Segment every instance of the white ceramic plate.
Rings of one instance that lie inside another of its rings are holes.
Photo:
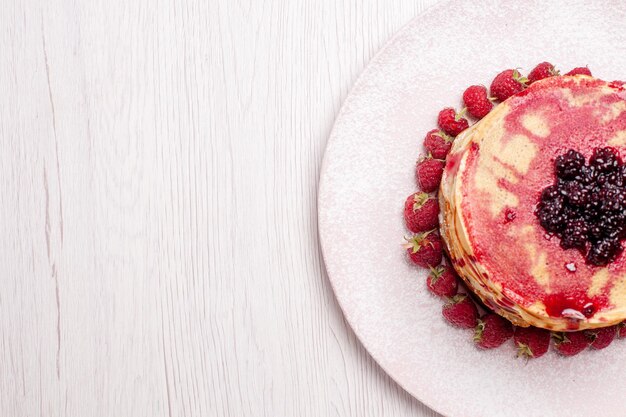
[[[425,133],[435,126],[437,111],[446,106],[460,106],[461,93],[469,84],[487,84],[500,69],[520,67],[526,72],[544,59],[564,70],[588,64],[595,75],[608,80],[626,78],[626,2],[552,1],[466,1],[447,2],[425,12],[397,34],[371,62],[350,93],[337,119],[325,155],[319,190],[319,229],[328,274],[344,314],[365,347],[388,374],[407,391],[437,411],[449,417],[626,416],[626,340],[616,341],[604,351],[586,351],[573,358],[562,358],[551,352],[542,358],[527,362],[515,359],[512,342],[494,351],[479,351],[472,345],[471,332],[451,328],[441,317],[442,301],[429,295],[425,286],[425,272],[408,264],[400,245],[406,232],[402,220],[403,199],[415,190],[414,167]]]

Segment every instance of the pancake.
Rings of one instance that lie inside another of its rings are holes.
[[[476,293],[487,306],[519,326],[535,326],[552,330],[569,331],[610,326],[626,319],[626,252],[621,253],[614,261],[605,266],[596,266],[586,262],[584,253],[576,249],[562,249],[558,238],[547,233],[537,219],[536,210],[542,190],[555,182],[554,160],[572,148],[588,159],[596,148],[613,147],[626,159],[626,90],[621,82],[607,82],[586,76],[547,77],[495,107],[487,116],[458,136],[447,159],[439,194],[441,234],[453,266],[472,291]]]

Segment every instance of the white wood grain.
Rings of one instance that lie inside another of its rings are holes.
[[[372,361],[344,321],[326,277],[318,245],[316,217],[316,193],[321,158],[332,123],[343,99],[368,60],[395,31],[436,0],[242,0],[134,1],[0,1],[0,267],[0,416],[436,416],[398,387]]]

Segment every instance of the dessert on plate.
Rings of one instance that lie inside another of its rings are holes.
[[[536,358],[546,353],[551,343],[560,355],[572,356],[589,347],[602,350],[615,339],[626,337],[626,253],[626,165],[626,104],[626,84],[618,81],[607,82],[593,77],[587,67],[578,67],[562,76],[549,62],[538,64],[525,78],[518,70],[510,69],[498,74],[488,88],[478,85],[470,86],[463,94],[464,110],[444,109],[438,115],[438,128],[428,132],[424,140],[427,155],[418,161],[415,173],[419,191],[409,196],[404,204],[404,219],[411,234],[405,246],[411,263],[431,269],[426,284],[430,292],[447,300],[441,313],[449,323],[459,328],[473,328],[476,346],[487,349],[497,347],[512,337],[519,355]]]
[[[490,308],[520,327],[530,325],[552,330],[566,331],[610,326],[626,319],[626,254],[622,251],[621,240],[626,234],[626,171],[619,157],[626,149],[626,92],[621,83],[609,83],[584,75],[562,77],[550,77],[535,83],[501,103],[480,121],[458,135],[447,158],[439,194],[441,234],[453,266],[473,292]]]

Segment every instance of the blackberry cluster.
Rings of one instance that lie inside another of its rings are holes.
[[[575,248],[585,254],[588,263],[600,266],[606,265],[614,260],[623,250],[621,240],[626,238],[626,167],[618,153],[613,147],[595,148],[588,164],[580,153],[570,150],[555,159],[556,182],[545,188],[542,192],[536,213],[540,223],[547,232],[560,238],[560,246],[566,249]]]

